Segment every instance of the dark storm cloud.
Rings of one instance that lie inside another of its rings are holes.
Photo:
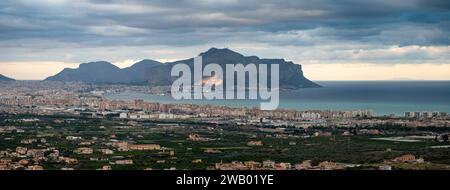
[[[67,43],[77,44],[81,47],[128,46],[146,46],[150,45],[185,46],[228,43],[260,43],[277,46],[312,47],[321,48],[317,45],[329,44],[345,50],[347,49],[336,44],[363,44],[365,48],[377,48],[381,46],[448,46],[450,42],[450,4],[448,0],[368,0],[364,1],[348,0],[248,0],[244,1],[232,0],[161,0],[147,1],[131,0],[125,1],[81,0],[77,1],[63,0],[18,0],[16,1],[0,1],[0,47],[14,47],[14,40],[33,42],[43,40],[58,43],[50,44],[41,44],[43,48],[50,48]],[[16,48],[25,45],[18,43]]]

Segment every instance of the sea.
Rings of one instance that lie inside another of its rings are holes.
[[[296,90],[285,90],[280,92],[280,99],[279,108],[298,110],[340,110],[344,111],[361,110],[371,110],[378,116],[394,114],[401,117],[405,112],[424,111],[434,111],[450,113],[450,81],[315,81],[323,87],[319,88],[307,88]],[[191,104],[201,104],[222,105],[232,107],[259,107],[261,101],[251,100],[175,100],[169,95],[162,95],[128,92],[123,93],[109,94],[105,98],[119,100],[130,100],[141,99],[148,102],[156,102],[168,104],[186,103]]]

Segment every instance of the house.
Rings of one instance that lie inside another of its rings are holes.
[[[414,155],[410,154],[405,154],[407,155],[403,155],[399,157],[394,158],[393,161],[396,162],[412,162],[416,160],[416,157]]]
[[[98,170],[112,170],[112,167],[109,165],[103,165],[105,166],[101,166],[103,167]]]
[[[115,147],[120,151],[126,151],[130,150],[128,148],[128,142],[121,141],[123,142],[115,142],[111,145]]]
[[[101,151],[102,153],[107,155],[114,154],[114,151],[109,149],[101,149]]]
[[[16,147],[16,151],[18,154],[22,154],[22,155],[27,153],[27,148],[23,147]]]
[[[216,164],[215,168],[219,170],[248,170],[249,168],[245,166],[242,162],[236,161],[234,161],[230,163],[216,163]]]
[[[261,167],[263,165],[259,162],[251,161],[246,161],[245,160],[244,165],[250,169],[256,169]]]
[[[389,165],[381,165],[380,167],[379,165],[379,170],[392,170],[392,167]]]
[[[325,161],[320,163],[319,163],[318,167],[322,169],[328,170],[332,170],[337,168],[337,166],[335,162]]]
[[[126,113],[120,113],[119,118],[124,119],[128,118],[128,114]]]
[[[28,166],[26,170],[43,170],[43,167],[38,165],[31,165],[33,166]]]
[[[117,160],[116,159],[115,164],[122,165],[129,165],[133,164],[133,160]]]
[[[136,144],[132,145],[128,145],[128,149],[131,150],[160,150],[161,148],[162,147],[158,144]]]
[[[275,162],[271,160],[265,160],[267,161],[263,161],[263,167],[266,168],[274,168],[275,166]]]
[[[79,148],[74,151],[74,153],[79,154],[91,154],[93,153],[93,149],[92,148],[82,147],[83,148]]]
[[[74,164],[78,163],[78,160],[76,158],[62,157],[57,158],[61,161],[62,161],[68,164]]]
[[[312,161],[310,160],[306,160],[304,161],[300,164],[296,164],[295,167],[296,170],[307,170],[311,168],[312,168]]]
[[[246,144],[249,146],[262,146],[263,145],[262,141],[250,141]]]
[[[289,163],[278,163],[276,164],[275,165],[275,170],[289,170],[291,168],[291,164]]]

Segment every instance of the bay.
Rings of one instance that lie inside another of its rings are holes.
[[[280,94],[280,103],[279,108],[299,110],[341,110],[345,111],[354,110],[373,110],[376,115],[385,115],[389,114],[404,115],[404,112],[411,111],[429,111],[450,112],[450,81],[318,81],[317,83],[323,86],[322,88],[309,88],[294,90],[282,91]],[[168,104],[185,103],[201,104],[222,105],[233,107],[259,107],[260,101],[250,100],[175,100],[169,95],[163,96],[159,95],[129,92],[124,93],[106,95],[106,98],[120,100],[130,100],[141,99],[150,102],[156,102]]]

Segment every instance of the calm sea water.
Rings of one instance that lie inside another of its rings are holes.
[[[299,110],[350,110],[367,109],[372,110],[378,115],[392,114],[402,115],[407,111],[441,111],[450,112],[450,81],[380,81],[372,82],[366,81],[336,82],[317,82],[324,88],[314,88],[302,89],[294,91],[283,91],[280,95],[280,108],[285,108]],[[164,96],[148,94],[133,93],[109,94],[106,98],[124,100],[142,99],[149,102],[172,103],[187,103],[202,104],[225,105],[232,107],[259,107],[259,101],[239,100],[215,100],[211,101],[205,100],[174,100],[170,96]]]

